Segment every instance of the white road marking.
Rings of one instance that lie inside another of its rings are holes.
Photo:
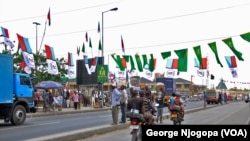
[[[8,130],[22,128],[33,127],[38,126],[42,126],[52,124],[57,124],[62,122],[49,122],[51,123],[46,123],[31,125],[21,126],[17,126],[13,127],[0,129],[0,131],[3,130]]]

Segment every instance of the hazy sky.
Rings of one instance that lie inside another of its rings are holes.
[[[81,46],[85,41],[86,53],[89,57],[102,55],[98,48],[98,43],[101,38],[101,34],[97,32],[98,22],[102,23],[102,12],[106,11],[117,6],[118,11],[110,11],[104,14],[104,49],[105,63],[108,64],[108,55],[114,53],[123,55],[121,47],[121,35],[123,38],[126,55],[145,54],[149,55],[152,53],[157,57],[156,72],[165,72],[166,61],[160,55],[161,52],[172,51],[172,58],[178,58],[173,50],[188,48],[188,71],[177,76],[189,80],[191,75],[196,75],[192,78],[196,84],[205,84],[206,81],[197,76],[194,66],[194,55],[193,47],[199,45],[201,46],[203,57],[208,56],[210,73],[215,75],[215,80],[209,81],[209,85],[217,85],[221,78],[227,80],[226,84],[230,87],[236,86],[242,88],[249,88],[250,84],[241,84],[241,82],[250,82],[249,76],[250,50],[250,44],[242,39],[239,35],[250,31],[250,20],[249,16],[250,10],[250,0],[166,0],[71,0],[73,1],[65,0],[56,1],[50,0],[0,0],[0,25],[8,29],[10,34],[10,38],[17,41],[16,32],[30,39],[29,40],[34,53],[36,49],[36,27],[32,22],[38,22],[41,24],[38,28],[38,49],[40,46],[49,8],[51,12],[51,26],[46,26],[46,32],[41,49],[44,49],[44,43],[54,48],[56,58],[67,57],[68,52],[73,53],[75,59],[81,59],[83,55],[77,56],[76,51],[77,46]],[[234,55],[232,51],[222,42],[222,39],[232,37],[235,48],[243,54],[244,61],[237,60],[238,68],[238,78],[233,78],[224,57]],[[222,68],[217,64],[213,53],[207,44],[216,41],[220,59],[224,67]],[[86,31],[92,42],[92,50],[88,47],[88,43],[84,40]],[[115,63],[109,56],[109,64],[111,69],[115,71]],[[230,83],[231,81],[236,83]]]

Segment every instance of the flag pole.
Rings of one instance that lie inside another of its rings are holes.
[[[38,54],[40,52],[43,41],[43,38],[44,40],[46,30],[47,24],[48,19],[46,19],[44,31],[41,42],[40,47],[38,51]]]

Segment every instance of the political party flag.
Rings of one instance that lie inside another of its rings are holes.
[[[125,53],[125,51],[123,39],[122,34],[121,37],[121,42],[122,52]]]
[[[73,54],[69,52],[68,53],[68,64],[67,62],[68,66],[74,66]]]
[[[9,38],[9,34],[8,29],[7,29],[3,27],[1,27],[2,35],[5,37]]]
[[[55,61],[56,59],[54,52],[54,51],[53,47],[51,47],[47,45],[45,45],[45,51],[47,60],[48,59],[50,59]]]
[[[175,50],[176,55],[177,53],[178,59],[178,71],[181,72],[187,72],[188,58],[188,49],[187,48],[185,49]]]
[[[56,62],[56,61],[48,59],[45,61],[47,61],[48,69],[48,73],[54,75],[58,75],[58,68]]]
[[[222,63],[220,61],[217,50],[216,42],[210,42],[212,43],[208,43],[208,44],[210,48],[213,52],[215,56],[217,63],[218,65],[219,63],[221,67],[223,67]]]
[[[100,22],[98,20],[98,25],[97,32],[100,33]]]
[[[22,51],[24,51],[30,54],[32,54],[32,50],[30,46],[28,38],[26,38],[17,33],[17,37]]]
[[[50,9],[50,7],[47,15],[48,24],[50,27],[51,23],[51,20]]]
[[[244,61],[244,59],[242,57],[242,53],[236,50],[233,44],[232,38],[229,38],[222,40],[231,50],[236,56],[240,61]]]

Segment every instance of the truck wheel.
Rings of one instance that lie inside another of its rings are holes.
[[[24,107],[20,105],[17,105],[14,109],[12,114],[11,117],[11,123],[14,125],[18,125],[23,124],[26,119],[26,111]]]

